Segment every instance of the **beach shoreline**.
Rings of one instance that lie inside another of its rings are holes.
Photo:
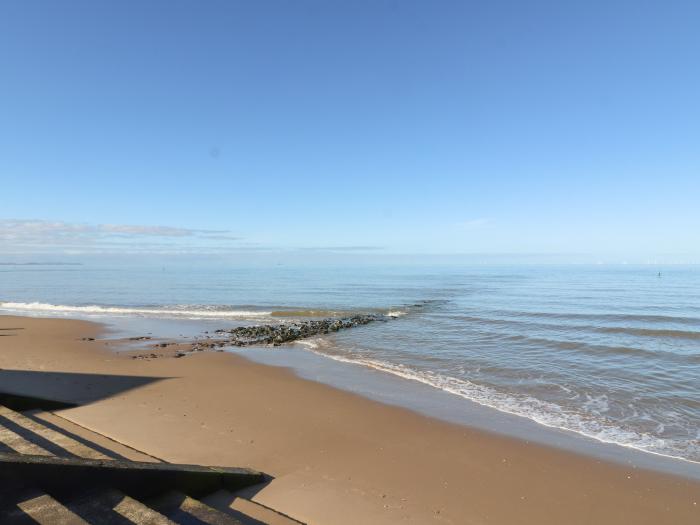
[[[299,377],[289,369],[261,364],[230,353],[197,352],[176,360],[168,347],[158,359],[132,359],[134,353],[160,353],[159,349],[114,352],[118,342],[102,339],[105,326],[80,320],[0,316],[0,390],[74,402],[80,406],[60,412],[63,417],[165,460],[175,462],[250,467],[264,471],[275,479],[255,496],[256,500],[308,523],[388,523],[411,522],[462,523],[696,523],[700,518],[700,483],[680,477],[612,463],[435,419]]]

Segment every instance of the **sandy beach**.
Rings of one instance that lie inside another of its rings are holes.
[[[83,321],[0,316],[0,390],[73,402],[81,406],[60,412],[63,417],[157,457],[172,462],[251,467],[265,472],[274,479],[253,498],[306,523],[331,523],[578,524],[694,524],[700,522],[700,482],[592,459],[568,452],[436,420],[300,378],[287,369],[262,365],[228,353],[202,352],[175,359],[171,349],[163,349],[163,358],[132,359],[133,352],[114,352],[120,343],[106,339],[103,326]]]

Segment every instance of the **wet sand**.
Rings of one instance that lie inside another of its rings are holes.
[[[131,359],[131,353],[114,353],[119,343],[101,340],[102,326],[81,321],[0,316],[0,390],[78,402],[82,406],[60,412],[64,417],[167,461],[252,467],[264,471],[275,479],[253,498],[307,523],[345,524],[368,523],[539,524],[700,524],[700,482],[597,460],[564,451],[432,419],[401,408],[386,405],[298,377],[286,369],[257,364],[229,353],[201,352],[174,359],[172,349],[151,349],[147,340],[140,354],[163,353],[158,359]]]

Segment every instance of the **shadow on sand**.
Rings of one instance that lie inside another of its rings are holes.
[[[161,377],[133,376],[79,373],[12,370],[0,370],[0,393],[35,397],[64,403],[77,405],[90,403],[169,378]]]

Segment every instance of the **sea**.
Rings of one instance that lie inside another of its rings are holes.
[[[523,422],[520,428],[540,428],[692,464],[700,465],[700,266],[612,265],[398,264],[246,265],[202,261],[193,264],[113,263],[0,265],[0,313],[93,319],[132,335],[192,338],[212,329],[371,313],[387,315],[388,320],[271,348],[229,349],[262,361],[288,366],[322,381],[448,419],[468,423],[475,406],[481,411],[475,419],[490,420],[489,414]],[[366,373],[371,372],[372,389],[367,386]]]

